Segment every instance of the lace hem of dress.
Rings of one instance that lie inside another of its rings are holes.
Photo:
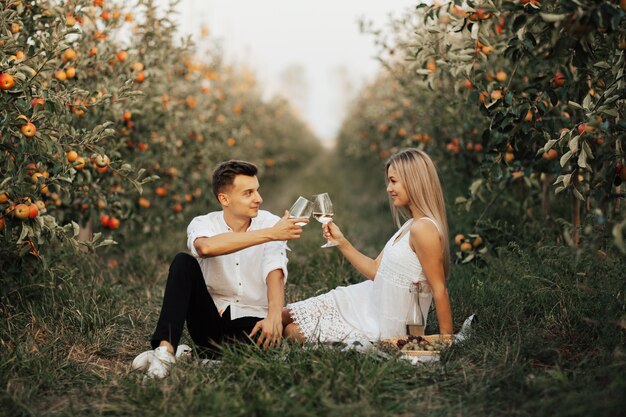
[[[332,294],[328,293],[322,295],[287,305],[291,316],[298,327],[308,343],[332,342],[341,342],[349,340],[365,340],[369,338],[357,330],[344,321],[338,309]]]

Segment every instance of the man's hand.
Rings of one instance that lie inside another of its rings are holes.
[[[276,315],[268,315],[265,319],[258,321],[248,337],[252,338],[257,332],[261,332],[257,340],[257,345],[265,349],[269,347],[273,348],[279,346],[281,342],[283,328],[281,314]]]
[[[285,210],[285,213],[281,219],[271,228],[274,236],[275,240],[291,240],[300,238],[302,231],[302,227],[297,225],[296,223],[304,222],[308,223],[308,219],[297,218],[291,219],[289,217],[289,212]]]

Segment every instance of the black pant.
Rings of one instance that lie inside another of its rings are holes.
[[[207,289],[201,269],[196,259],[187,253],[179,253],[175,257],[170,267],[160,316],[154,333],[151,340],[152,348],[158,347],[160,342],[165,340],[171,343],[175,349],[178,345],[186,322],[188,331],[194,343],[200,348],[200,352],[203,356],[214,357],[219,355],[219,346],[225,339],[244,340],[249,340],[247,336],[252,330],[254,326],[261,318],[255,317],[244,317],[233,320],[230,319],[230,308],[226,309],[221,317],[214,302]]]

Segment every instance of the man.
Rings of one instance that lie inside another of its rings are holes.
[[[260,196],[256,165],[243,161],[228,161],[219,165],[213,173],[212,189],[223,210],[194,218],[188,227],[188,247],[192,254],[178,253],[170,267],[160,316],[151,342],[153,350],[142,353],[133,362],[133,369],[147,370],[148,375],[159,378],[167,376],[170,367],[175,361],[175,355],[185,322],[191,338],[201,351],[211,357],[218,355],[218,345],[227,340],[245,340],[258,334],[257,344],[265,348],[277,345],[283,336],[281,314],[284,303],[284,285],[287,275],[286,241],[299,238],[303,228],[295,223],[308,220],[289,218],[288,212],[281,218],[259,208],[263,200]]]

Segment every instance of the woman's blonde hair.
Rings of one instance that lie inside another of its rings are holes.
[[[445,276],[448,276],[450,261],[449,234],[443,192],[436,168],[430,157],[422,150],[411,148],[392,155],[385,166],[386,177],[384,181],[389,182],[388,175],[389,168],[393,167],[406,190],[409,198],[410,204],[426,216],[436,221],[440,228],[441,243],[443,247],[444,269]],[[400,216],[409,219],[412,215],[409,207],[396,208],[390,198],[390,203],[394,219],[400,228]]]

